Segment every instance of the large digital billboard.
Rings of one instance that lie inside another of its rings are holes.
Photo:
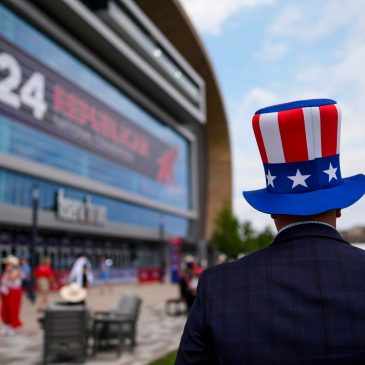
[[[184,209],[191,208],[190,159],[190,143],[185,137],[153,115],[68,51],[46,36],[4,6],[0,4],[0,152],[13,154],[74,173],[90,180],[97,181]]]
[[[130,121],[126,117],[67,80],[0,36],[0,112],[17,120],[58,136],[97,153],[165,183],[174,184],[174,177],[173,173],[177,152],[175,148],[165,143]]]

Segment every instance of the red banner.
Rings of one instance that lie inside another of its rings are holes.
[[[159,268],[139,268],[138,273],[139,282],[141,283],[156,282],[160,282],[161,280],[161,269]]]

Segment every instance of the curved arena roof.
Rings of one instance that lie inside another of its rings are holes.
[[[207,112],[207,123],[205,128],[207,164],[206,215],[206,225],[205,236],[208,240],[212,232],[215,217],[225,201],[231,201],[232,191],[232,171],[230,143],[227,117],[225,111],[222,97],[214,71],[206,51],[197,33],[184,10],[177,0],[136,0],[136,2],[146,14],[155,24],[204,80],[206,84]]]

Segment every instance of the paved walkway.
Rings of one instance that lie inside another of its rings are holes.
[[[99,288],[91,289],[88,298],[88,305],[94,310],[105,310],[116,306],[123,293],[135,293],[141,296],[143,302],[138,325],[137,340],[138,344],[134,351],[130,353],[127,348],[117,360],[115,350],[99,353],[94,357],[88,359],[87,364],[94,365],[145,365],[168,352],[177,348],[186,318],[185,316],[173,317],[167,317],[164,313],[164,303],[167,298],[179,296],[177,287],[170,284],[145,284],[143,285],[128,285],[114,286],[112,292],[106,291],[102,294]],[[32,305],[25,298],[22,310],[22,318],[25,326],[13,337],[0,337],[0,365],[41,365],[43,333],[39,328],[37,321],[38,315]],[[51,295],[50,301],[59,300],[57,293]]]

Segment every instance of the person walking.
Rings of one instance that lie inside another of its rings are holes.
[[[31,267],[26,257],[23,257],[20,261],[21,265],[22,277],[22,286],[23,290],[27,293],[27,296],[29,300],[32,304],[34,304],[36,300],[36,296],[35,294],[32,276],[32,272]]]
[[[183,266],[180,271],[179,276],[179,282],[178,280],[179,285],[180,295],[184,300],[186,304],[188,311],[190,310],[193,304],[195,297],[195,291],[191,288],[192,274],[192,268],[191,263],[186,264],[188,265],[183,265]]]
[[[93,280],[92,268],[91,264],[86,255],[87,254],[81,253],[75,261],[72,267],[70,272],[69,279],[70,283],[72,282],[76,282],[80,287],[84,288],[88,288],[92,282]]]
[[[329,364],[344,365],[365,364],[365,251],[352,246],[344,240],[336,229],[337,220],[341,215],[341,209],[349,207],[362,197],[365,192],[365,176],[361,174],[345,178],[341,175],[339,153],[340,144],[341,116],[337,103],[329,99],[311,99],[272,106],[257,111],[253,118],[253,127],[264,167],[266,180],[266,188],[242,193],[248,203],[261,212],[271,215],[278,230],[278,234],[270,246],[233,262],[226,263],[209,268],[202,273],[198,284],[197,295],[188,317],[178,352],[176,365],[206,365],[269,364],[273,365],[312,364]]]
[[[108,288],[109,292],[112,292],[112,288],[110,284],[110,276],[111,268],[113,263],[111,259],[109,259],[104,256],[103,255],[100,262],[100,266],[99,279],[101,284],[100,285],[100,292],[104,294],[104,289]]]
[[[36,267],[34,274],[36,279],[39,296],[39,300],[37,308],[38,311],[44,311],[48,305],[48,295],[50,290],[50,286],[54,279],[54,274],[51,267],[51,262],[48,257],[44,257],[40,265]]]
[[[2,303],[1,308],[1,315],[3,326],[0,330],[0,335],[13,335],[18,328],[22,326],[22,323],[19,317],[21,304],[22,292],[22,276],[19,259],[14,256],[10,255],[3,260],[5,267],[1,277],[0,286],[1,299]]]

